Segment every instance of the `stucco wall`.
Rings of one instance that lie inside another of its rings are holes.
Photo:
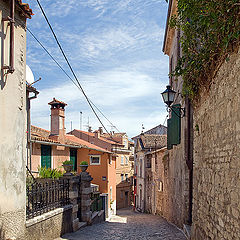
[[[52,148],[51,155],[51,167],[55,169],[55,168],[63,171],[62,163],[67,160],[69,161],[70,159],[70,152],[69,147],[67,147],[51,145],[51,150]],[[33,143],[32,146],[32,153],[31,160],[32,170],[34,171],[38,171],[38,167],[41,167],[41,144],[39,143]]]
[[[15,48],[14,52],[15,70],[13,74],[3,75],[7,72],[1,70],[0,83],[0,167],[0,236],[4,239],[3,234],[7,238],[11,238],[16,237],[24,231],[25,217],[25,207],[26,189],[25,185],[26,157],[26,88],[25,77],[26,55],[26,31],[20,27],[18,21],[15,24]],[[0,47],[1,59],[0,57],[1,66],[8,65],[9,57],[9,35],[10,29],[7,22],[0,21]],[[0,18],[9,16],[9,11],[8,2],[0,1]],[[25,19],[21,18],[16,12],[16,20],[22,22],[23,26],[25,23]]]
[[[89,172],[92,178],[93,178],[92,183],[99,185],[99,189],[101,193],[108,193],[108,172],[109,154],[107,153],[105,153],[94,150],[86,149],[83,148],[78,151],[78,173],[82,172],[81,171],[79,164],[80,166],[81,161],[87,161],[89,166],[87,172]],[[90,155],[100,155],[100,165],[90,165]],[[106,180],[103,180],[102,177],[106,177]]]
[[[239,158],[240,154],[239,142],[240,142],[240,79],[239,71],[240,67],[240,49],[238,53],[232,54],[229,61],[223,64],[215,77],[208,93],[202,93],[200,103],[194,108],[194,126],[199,125],[199,131],[194,131],[194,191],[193,214],[193,235],[192,239],[196,240],[215,239],[239,239],[240,235],[240,162]]]

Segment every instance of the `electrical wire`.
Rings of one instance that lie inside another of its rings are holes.
[[[45,19],[56,41],[63,56],[67,63],[67,64],[71,71],[79,87],[87,101],[90,107],[98,120],[107,133],[111,136],[111,135],[106,128],[98,115],[93,107],[93,106],[90,100],[86,94],[77,77],[66,55],[55,33],[50,23],[42,6],[39,1],[40,0],[36,0]]]

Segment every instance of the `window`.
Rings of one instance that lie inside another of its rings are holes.
[[[125,164],[128,164],[128,158],[129,157],[125,156]]]
[[[100,155],[90,155],[90,165],[100,165]]]
[[[124,174],[121,174],[121,181],[124,181]]]
[[[127,181],[128,177],[128,174],[125,174],[125,178]]]
[[[110,186],[110,201],[112,201],[112,186]]]
[[[110,153],[109,160],[109,164],[112,164],[112,155]]]
[[[124,163],[124,158],[125,157],[121,156],[121,165],[125,164]]]
[[[163,190],[163,182],[161,181],[159,181],[158,186],[158,191],[162,192]]]

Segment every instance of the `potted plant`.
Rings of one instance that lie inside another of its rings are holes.
[[[88,166],[88,162],[86,161],[82,161],[80,164],[81,171],[84,172],[87,170]]]
[[[69,161],[67,160],[63,162],[62,165],[64,169],[66,172],[65,176],[66,175],[70,175],[72,170],[73,170],[73,165],[72,161]]]

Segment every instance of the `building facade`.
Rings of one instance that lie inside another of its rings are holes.
[[[93,132],[87,132],[79,130],[74,129],[71,133],[72,134],[80,139],[83,139],[100,147],[114,153],[114,157],[116,160],[116,208],[118,209],[128,207],[132,205],[133,201],[133,144],[128,139],[126,133],[116,133],[112,132],[109,134],[103,132],[101,128]]]
[[[171,183],[169,186],[169,193],[168,197],[170,210],[167,219],[177,225],[178,227],[183,228],[192,223],[192,194],[193,156],[192,158],[193,152],[193,114],[192,107],[189,100],[181,97],[181,94],[178,94],[172,106],[178,111],[180,107],[185,108],[185,115],[183,118],[179,117],[180,113],[179,110],[178,115],[171,111],[167,126],[168,128],[168,138],[167,147],[169,156],[168,157],[168,165],[169,171],[168,178]],[[180,30],[171,28],[169,25],[169,20],[173,15],[177,13],[177,1],[171,0],[169,3],[168,13],[164,39],[163,52],[169,56],[169,74],[174,70],[181,55],[180,38],[181,34]],[[177,79],[170,75],[169,84],[174,91],[182,93],[182,86],[183,82],[181,76]]]
[[[1,32],[0,37],[0,52],[1,56],[0,60],[1,64],[0,89],[0,166],[1,164],[0,173],[0,239],[12,239],[24,236],[25,227],[26,197],[26,185],[25,181],[26,165],[26,146],[27,142],[26,137],[27,118],[26,105],[26,34],[25,26],[27,18],[31,18],[32,11],[27,4],[23,5],[21,1],[1,1],[0,4]],[[8,17],[16,22],[9,22]]]
[[[135,178],[136,182],[134,191],[135,195],[134,197],[135,209],[142,212],[151,212],[154,207],[154,213],[156,212],[155,209],[156,196],[155,194],[156,190],[154,186],[155,182],[153,178],[153,173],[155,170],[156,163],[152,157],[152,152],[165,147],[166,145],[166,135],[148,134],[143,133],[133,138],[135,145],[134,168],[135,166]],[[156,179],[158,178],[154,175]],[[150,209],[150,204],[152,206]]]
[[[73,161],[73,171],[77,173],[81,173],[80,164],[83,161],[87,161],[89,166],[88,171],[93,179],[92,183],[98,185],[100,192],[108,195],[108,212],[107,216],[109,216],[116,213],[116,158],[114,157],[112,152],[78,138],[73,135],[65,133],[65,108],[66,104],[54,98],[49,104],[51,107],[51,131],[46,130],[35,126],[31,126],[31,157],[29,169],[38,177],[39,168],[43,167],[55,169],[63,171],[62,163],[65,161]]]

